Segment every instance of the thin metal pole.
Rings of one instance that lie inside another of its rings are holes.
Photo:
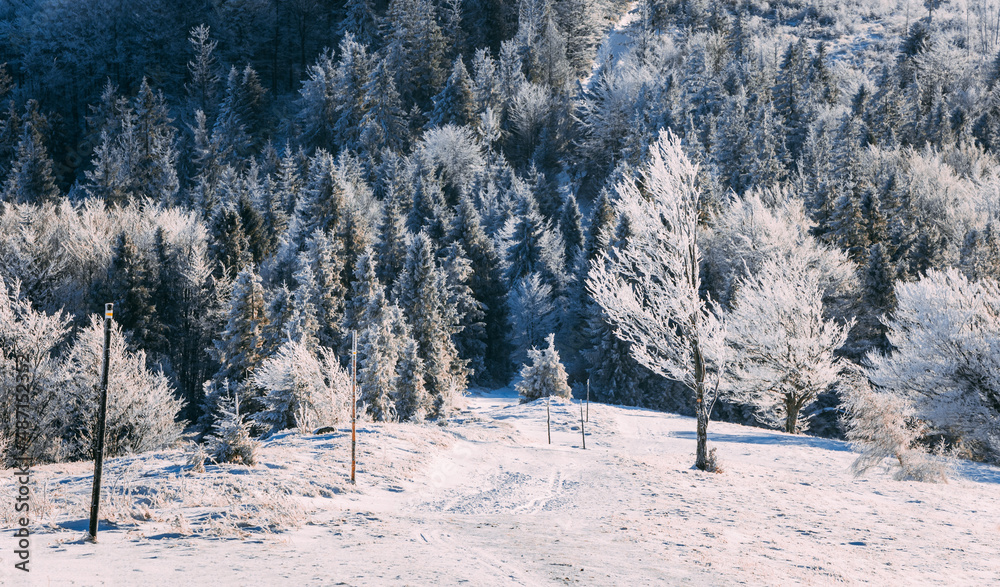
[[[109,378],[109,351],[111,335],[111,326],[113,315],[113,303],[106,303],[105,308],[104,331],[104,341],[100,390],[100,397],[96,435],[96,443],[94,449],[94,462],[95,460],[89,530],[91,540],[96,541],[98,529],[99,506],[101,490],[101,479],[103,464],[106,421],[108,382]]]
[[[356,406],[357,402],[356,393],[356,358],[357,352],[356,335],[356,331],[352,331],[352,428],[351,451],[351,484],[356,484],[355,470],[356,472]]]
[[[586,421],[589,422],[589,407],[590,385],[590,379],[588,378],[586,386]]]
[[[552,445],[551,444],[551,436],[550,413],[550,396],[546,394],[546,404],[547,420],[547,424],[548,444]]]
[[[582,401],[580,405],[581,417],[581,426],[582,446],[585,451],[586,448],[585,430],[584,425],[584,407]]]

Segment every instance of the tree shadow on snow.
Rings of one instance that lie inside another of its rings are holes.
[[[724,443],[770,445],[801,446],[843,452],[850,452],[850,448],[847,443],[809,436],[779,433],[771,434],[729,434],[709,433],[709,441]],[[687,431],[671,432],[673,437],[696,440],[696,433]]]

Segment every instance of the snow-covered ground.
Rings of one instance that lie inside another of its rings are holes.
[[[118,523],[103,524],[97,545],[85,541],[91,463],[48,465],[35,469],[37,502],[45,515],[32,539],[31,573],[27,577],[13,569],[13,537],[5,531],[0,553],[0,584],[76,585],[299,584],[391,585],[699,584],[706,585],[756,584],[988,585],[1000,582],[1000,469],[961,464],[962,476],[942,485],[895,481],[883,474],[855,480],[847,470],[853,458],[844,443],[713,422],[709,433],[725,472],[714,474],[693,470],[694,422],[687,417],[591,403],[586,450],[581,449],[578,403],[553,401],[552,445],[546,443],[544,401],[521,405],[510,389],[475,393],[448,425],[364,424],[359,433],[358,486],[349,486],[349,433],[309,436],[284,434],[267,442],[258,467],[209,467],[205,473],[191,473],[180,450],[112,460],[105,475],[110,489],[102,510]],[[12,497],[11,471],[7,471],[0,494]]]

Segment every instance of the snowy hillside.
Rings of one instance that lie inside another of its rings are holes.
[[[109,468],[105,510],[116,522],[103,524],[97,545],[85,541],[90,463],[48,465],[35,470],[36,498],[45,513],[34,544],[32,585],[81,585],[276,584],[427,585],[435,584],[516,585],[767,584],[986,585],[1000,580],[996,543],[1000,530],[1000,469],[963,464],[962,477],[943,485],[893,481],[881,473],[855,480],[847,470],[854,457],[843,443],[714,422],[711,435],[725,472],[707,473],[692,469],[694,420],[645,410],[590,404],[586,451],[580,447],[579,404],[554,400],[552,446],[546,443],[544,401],[520,405],[510,389],[474,395],[448,425],[369,424],[360,428],[358,487],[348,485],[349,433],[306,436],[285,433],[267,442],[258,467],[210,466],[205,473],[192,473],[179,450],[114,459]],[[0,555],[0,584],[27,584],[12,575],[11,553],[6,548]],[[11,491],[10,475],[5,475],[3,492]]]

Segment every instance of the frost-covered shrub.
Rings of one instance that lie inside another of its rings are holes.
[[[50,316],[35,310],[27,299],[21,297],[20,284],[15,282],[10,290],[0,277],[0,466],[6,466],[14,456],[27,456],[37,461],[57,460],[61,431],[61,411],[59,407],[59,386],[60,365],[52,353],[61,344],[68,331],[68,319],[60,313]],[[34,427],[16,441],[19,404],[27,407],[20,408],[22,418],[27,416]]]
[[[845,411],[844,421],[847,438],[859,454],[851,467],[855,476],[860,476],[869,470],[884,465],[889,469],[895,469],[894,477],[898,480],[910,479],[928,482],[944,482],[946,478],[946,467],[943,461],[926,453],[918,443],[919,438],[926,432],[926,426],[915,418],[912,404],[900,395],[892,391],[874,391],[863,373],[856,370],[846,370],[839,387]]]
[[[991,279],[971,282],[955,268],[944,272],[931,270],[921,281],[896,284],[897,310],[887,322],[887,337],[893,348],[891,354],[870,353],[867,376],[878,387],[895,393],[911,405],[914,416],[927,423],[928,433],[941,435],[952,440],[976,457],[993,460],[1000,458],[1000,283]]]
[[[219,404],[219,417],[213,426],[208,439],[208,452],[217,463],[233,463],[254,466],[257,461],[260,443],[252,438],[250,434],[250,425],[240,413],[240,407],[238,395],[221,398]]]
[[[528,357],[531,363],[523,365],[520,372],[522,379],[515,387],[521,397],[521,402],[526,402],[551,395],[568,398],[572,393],[567,381],[568,377],[554,344],[554,334],[549,334],[547,338],[547,348],[540,350],[533,348],[528,351]]]
[[[166,377],[161,373],[147,371],[145,353],[128,351],[120,326],[113,322],[109,352],[109,371],[105,450],[108,457],[158,449],[176,440],[184,428],[176,419],[184,403],[175,395]],[[103,320],[96,315],[91,317],[90,326],[79,333],[68,354],[65,366],[65,389],[69,403],[64,414],[68,428],[67,433],[75,442],[75,457],[89,459],[96,431],[97,413],[100,399],[98,389],[101,375],[104,338]]]
[[[289,428],[297,428],[303,432],[322,426],[336,426],[346,412],[350,399],[350,380],[348,375],[341,367],[333,351],[320,346],[318,358],[305,342],[288,341],[283,344],[275,355],[267,359],[254,374],[254,384],[265,393],[259,400],[264,406],[264,410],[253,415],[253,420],[269,428],[272,433]]]

